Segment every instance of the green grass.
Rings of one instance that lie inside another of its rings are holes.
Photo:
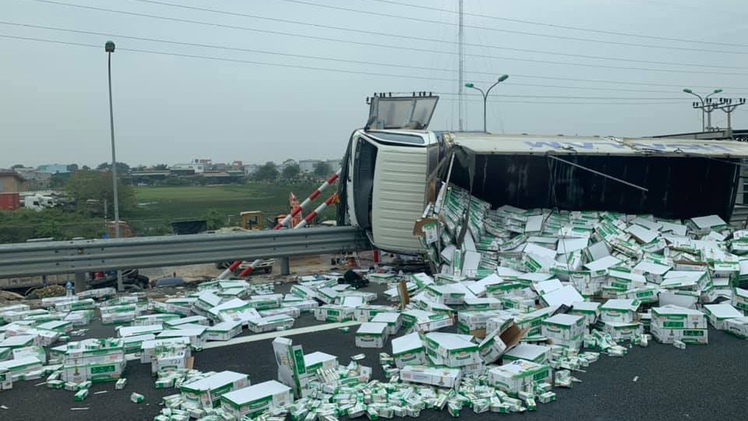
[[[277,184],[252,183],[243,185],[227,185],[198,187],[194,186],[178,187],[136,187],[135,194],[138,205],[136,209],[121,216],[141,235],[157,234],[170,231],[169,222],[181,220],[204,219],[208,211],[214,210],[224,217],[226,225],[238,225],[240,211],[262,211],[266,219],[289,211],[288,196],[293,191],[301,202],[319,186],[315,183]],[[313,204],[312,208],[317,206],[334,192],[337,186],[333,186],[327,190],[324,195]],[[321,219],[334,218],[334,206],[323,213]]]

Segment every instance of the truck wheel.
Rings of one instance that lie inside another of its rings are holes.
[[[270,274],[272,271],[272,267],[267,267],[263,269],[265,274]]]

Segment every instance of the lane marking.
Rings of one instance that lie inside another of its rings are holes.
[[[213,341],[206,343],[203,349],[211,349],[253,342],[281,337],[293,336],[308,333],[318,332],[359,325],[363,322],[355,321],[342,322],[310,326],[302,328],[262,333],[235,338],[228,341]]]

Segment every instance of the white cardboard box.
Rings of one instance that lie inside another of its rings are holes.
[[[651,309],[652,319],[651,323],[653,327],[656,326],[668,329],[707,329],[707,320],[703,313],[697,310],[675,306],[664,306],[660,307],[655,307]]]
[[[662,343],[672,343],[676,340],[679,340],[685,343],[698,344],[708,344],[708,329],[674,329],[664,328],[653,324],[650,329],[651,332],[655,339]]]
[[[237,419],[240,419],[245,416],[254,417],[269,409],[287,405],[293,402],[293,395],[289,387],[276,381],[272,380],[229,392],[221,396],[221,405],[222,409]]]
[[[321,369],[325,370],[330,369],[336,368],[338,365],[338,357],[333,355],[328,354],[323,352],[315,352],[308,354],[304,355],[304,362],[307,373],[313,373]]]
[[[205,337],[206,340],[225,341],[241,334],[242,330],[242,323],[239,321],[225,321],[206,328]]]
[[[532,391],[535,383],[545,383],[552,384],[552,372],[549,366],[528,361],[522,360],[515,360],[508,364],[492,368],[488,370],[488,383],[513,396],[517,396],[519,392],[526,391]]]
[[[360,325],[355,335],[355,346],[362,348],[383,348],[388,336],[387,331],[388,327],[387,323],[381,323],[365,322]]]
[[[181,385],[179,389],[188,406],[193,407],[200,407],[211,408],[217,406],[220,402],[220,398],[222,395],[232,391],[244,388],[250,385],[250,380],[247,374],[240,373],[229,371],[223,371],[214,374],[203,379]]]
[[[462,371],[459,369],[451,368],[435,367],[408,365],[400,369],[400,379],[405,382],[431,385],[436,387],[451,388],[458,386],[462,376]]]
[[[516,346],[525,334],[525,332],[513,323],[512,319],[508,319],[499,327],[490,332],[478,345],[480,358],[484,362],[488,364],[495,362],[506,352]]]
[[[426,351],[420,336],[419,334],[414,332],[410,334],[395,338],[391,342],[393,358],[397,367],[401,369],[407,365],[422,365],[427,363]]]
[[[566,286],[552,291],[546,294],[542,294],[541,298],[545,301],[548,306],[558,306],[562,305],[571,306],[575,302],[584,300],[584,298],[573,285],[567,285]]]
[[[585,317],[588,326],[594,325],[598,318],[600,314],[600,303],[587,301],[580,301],[578,302],[574,302],[568,314],[580,315]]]
[[[726,331],[732,334],[744,339],[748,339],[748,317],[739,317],[737,318],[729,319],[725,322],[726,326]]]
[[[602,321],[632,322],[636,320],[636,312],[641,304],[638,300],[628,299],[611,299],[600,306],[601,315],[600,317]]]
[[[603,331],[611,335],[612,338],[616,341],[632,340],[639,337],[643,332],[642,328],[639,322],[609,322],[603,322]]]
[[[551,353],[551,347],[524,343],[520,343],[512,349],[507,351],[502,357],[502,359],[505,363],[516,360],[524,360],[533,362],[539,364],[545,364],[550,359]]]
[[[586,325],[584,316],[565,314],[557,314],[546,319],[541,322],[542,335],[553,339],[570,340],[584,334]]]
[[[401,318],[399,313],[389,312],[385,313],[380,313],[374,316],[371,320],[371,322],[380,323],[386,323],[388,327],[387,326],[387,331],[388,335],[393,336],[397,334],[401,327]]]
[[[726,330],[727,326],[726,322],[730,319],[744,316],[742,315],[744,314],[729,304],[708,304],[703,306],[705,312],[710,323],[715,329],[722,330]]]
[[[478,345],[470,341],[471,337],[463,335],[435,332],[430,332],[425,335],[423,340],[428,358],[436,365],[444,365],[455,368],[480,363],[481,361]]]

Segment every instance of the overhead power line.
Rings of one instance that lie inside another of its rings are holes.
[[[730,47],[743,47],[748,48],[748,44],[731,43],[708,41],[693,39],[680,38],[638,34],[633,33],[587,28],[575,26],[561,25],[542,22],[502,17],[491,15],[478,14],[465,12],[464,15],[495,20],[559,29],[570,30],[593,33],[608,35],[622,36],[663,41],[681,42],[693,44],[714,45],[718,45]],[[417,5],[391,0],[363,0],[366,1],[390,4],[412,8],[457,14],[458,11],[428,6]]]
[[[376,62],[297,54],[229,46],[223,45],[183,42],[156,38],[142,37],[113,33],[80,30],[14,22],[0,21],[0,25],[47,30],[68,33],[103,36],[122,39],[126,39],[202,48],[252,53],[276,56],[309,59],[340,63],[345,63],[369,66],[391,67],[414,70],[423,70],[452,73],[452,69],[447,69],[407,65],[392,63]],[[617,88],[588,87],[512,82],[512,86],[519,86],[566,89],[600,91],[633,92],[660,93],[673,93],[673,90],[634,89]],[[494,72],[473,71],[468,73],[495,76]],[[491,83],[494,81],[474,80],[478,83]]]
[[[444,51],[368,42],[356,41],[325,37],[271,30],[264,30],[243,26],[229,25],[211,22],[162,16],[89,6],[80,5],[48,0],[25,0],[31,1],[106,12],[157,19],[161,20],[202,25],[262,33],[295,37],[374,47],[439,54],[457,55],[457,52]],[[617,70],[627,70],[653,72],[699,74],[738,76],[744,76],[744,72],[722,72],[670,69],[661,69],[641,67],[628,67],[613,65],[562,62],[511,57],[473,54],[464,54],[468,56],[497,60],[498,59],[557,65],[612,69]]]
[[[472,25],[463,25],[468,28],[521,35],[547,38],[560,39],[575,41],[616,45],[644,48],[698,52],[728,54],[739,54],[748,55],[748,52],[740,52],[720,50],[705,49],[655,45],[616,41],[610,41],[566,36],[541,34],[537,33],[504,29],[491,27]],[[452,26],[456,25],[455,23],[428,19],[403,16],[385,13],[369,11],[346,7],[326,5],[302,0],[276,0],[289,3],[306,5],[333,10],[337,10],[383,17],[393,18],[424,23],[445,25]]]
[[[196,59],[228,62],[287,68],[333,72],[371,76],[446,81],[453,82],[452,78],[434,78],[430,77],[361,71],[343,69],[312,66],[262,62],[260,61],[229,58],[171,52],[123,47],[118,47],[118,51],[126,51],[149,54]],[[541,99],[580,100],[594,100],[645,101],[682,101],[682,98],[676,97],[609,97],[575,96],[533,95],[502,95],[502,97],[526,99],[532,98]],[[29,37],[0,34],[0,38],[78,46],[92,48],[100,48],[100,45]]]
[[[357,28],[349,28],[285,19],[275,18],[243,13],[227,11],[217,9],[184,5],[155,0],[129,0],[131,1],[183,9],[204,12],[240,17],[319,28],[351,32],[358,34],[366,34],[389,37],[400,39],[407,39],[451,45],[456,46],[459,42],[437,39],[380,32]],[[466,46],[525,53],[534,53],[566,57],[613,61],[674,66],[680,66],[712,69],[716,68],[744,70],[743,66],[727,66],[715,64],[706,64],[644,60],[617,57],[564,53],[553,51],[517,48],[484,44],[462,43]]]

